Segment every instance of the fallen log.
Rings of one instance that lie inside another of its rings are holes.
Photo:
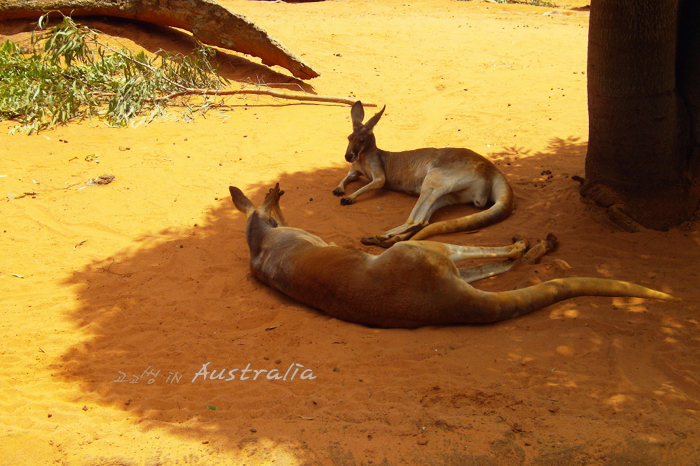
[[[243,16],[230,11],[212,0],[0,0],[0,20],[13,19],[26,19],[35,20],[48,11],[58,11],[68,16],[109,16],[137,20],[186,30],[192,33],[195,38],[205,44],[231,50],[261,58],[263,63],[268,66],[277,65],[287,69],[296,77],[302,79],[309,79],[319,76],[318,72],[305,63],[262,29]]]

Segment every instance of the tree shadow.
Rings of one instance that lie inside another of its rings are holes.
[[[65,354],[53,368],[67,381],[79,385],[86,395],[84,400],[123,410],[145,429],[160,427],[185,438],[201,438],[228,451],[245,455],[252,450],[278,456],[281,451],[298,459],[310,460],[316,458],[295,436],[315,415],[312,400],[318,381],[302,379],[303,370],[308,369],[326,385],[334,367],[324,358],[309,360],[314,351],[333,344],[334,336],[304,329],[308,326],[334,327],[341,324],[262,285],[249,275],[244,217],[227,197],[209,209],[204,222],[182,230],[166,230],[138,239],[136,248],[91,264],[73,274],[64,284],[75,287],[81,305],[71,317],[88,338]],[[326,223],[318,234],[337,239],[348,232],[335,232],[323,207],[336,200],[319,179],[342,178],[344,169],[331,169],[308,173],[285,174],[280,180],[287,192],[283,199],[290,223],[312,230],[318,223]],[[192,379],[207,361],[212,363],[207,368],[227,377],[231,369],[275,370],[288,380],[271,379],[250,373],[250,379],[233,381]],[[246,193],[258,205],[270,186],[258,184]],[[268,424],[278,426],[281,421],[284,428],[272,431],[265,428]],[[317,340],[300,345],[305,336]]]
[[[303,462],[322,461],[335,455],[322,438],[330,430],[366,438],[363,422],[387,415],[383,406],[395,399],[382,391],[388,377],[407,378],[405,364],[391,365],[391,343],[411,346],[451,344],[469,346],[473,337],[486,335],[503,343],[496,352],[506,354],[519,343],[503,338],[501,332],[512,323],[491,326],[382,331],[339,321],[273,291],[250,276],[244,217],[226,197],[210,207],[203,223],[139,238],[136,247],[87,265],[64,282],[74,289],[80,305],[70,317],[85,335],[85,340],[62,356],[52,367],[63,380],[79,386],[91,402],[121,410],[144,429],[159,428],[178,436],[206,441],[230,455],[285,453]],[[512,217],[483,231],[433,238],[458,244],[507,244],[514,233],[541,238],[562,219],[569,218],[559,233],[565,255],[568,241],[581,248],[591,247],[606,231],[587,216],[577,197],[577,185],[564,170],[572,164],[561,159],[585,154],[585,142],[556,139],[546,153],[532,153],[516,147],[493,156],[515,186],[518,208]],[[345,173],[345,168],[329,168],[281,175],[282,207],[291,225],[311,231],[327,241],[379,253],[381,249],[362,246],[357,239],[402,223],[416,199],[387,191],[376,192],[353,205],[343,208],[330,192]],[[599,258],[574,269],[580,275],[622,274],[622,263],[645,264],[636,244],[623,245],[612,259],[606,245],[590,251]],[[476,286],[489,290],[508,289],[570,273],[552,258],[508,277],[484,281]],[[415,363],[405,389],[416,396],[401,398],[402,412],[423,412],[424,395],[436,391],[429,372],[449,370]],[[455,386],[446,388],[454,397],[469,390],[456,383],[469,369],[456,360],[448,369],[455,372]],[[353,404],[343,395],[357,396],[357,387],[370,382],[379,395]],[[561,306],[528,318],[530,324],[543,326],[561,314]],[[488,416],[512,416],[508,400],[491,403]],[[442,442],[457,442],[470,431],[466,427],[442,431]],[[257,206],[271,186],[258,184],[245,192]],[[372,359],[374,366],[338,368],[339,361],[347,362],[349,350],[359,366]],[[442,217],[467,212],[471,207],[458,206],[439,213]],[[468,416],[475,405],[466,403],[452,408],[461,416]],[[548,332],[559,334],[581,324],[571,322]],[[530,404],[546,406],[547,401],[532,393]],[[576,393],[563,375],[561,381],[575,397],[589,395]],[[244,368],[268,372],[248,373],[249,380],[240,380]],[[287,380],[269,380],[270,373],[287,374]],[[215,380],[203,378],[202,369],[215,372]],[[314,379],[300,377],[307,368],[313,372]],[[653,248],[655,237],[639,237]],[[567,310],[578,310],[582,303],[568,303]],[[505,458],[513,453],[494,451],[494,455]],[[571,455],[585,457],[585,448]],[[417,448],[412,436],[406,445]],[[397,420],[395,430],[406,426]],[[543,175],[543,168],[555,176]]]
[[[513,146],[507,147],[500,151],[491,153],[490,157],[509,177],[512,181],[537,182],[547,182],[556,176],[571,176],[576,175],[583,176],[583,165],[588,146],[587,142],[575,137],[564,138],[553,138],[545,151],[535,151],[522,147]],[[569,169],[573,168],[577,173],[562,172],[564,165]],[[556,170],[560,173],[542,173],[552,169]]]

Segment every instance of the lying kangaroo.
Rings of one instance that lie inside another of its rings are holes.
[[[475,289],[468,282],[506,271],[524,263],[533,263],[555,246],[556,239],[552,236],[526,252],[527,242],[518,236],[512,246],[488,248],[458,246],[429,241],[407,241],[398,243],[380,255],[371,255],[359,250],[328,244],[318,237],[306,231],[288,226],[279,206],[279,199],[283,193],[276,184],[258,209],[238,188],[229,187],[235,207],[247,216],[246,237],[250,252],[250,264],[253,275],[264,283],[301,302],[321,310],[338,319],[374,326],[411,328],[429,325],[437,325],[497,322],[532,312],[559,301],[579,296],[628,296],[663,299],[677,299],[670,295],[627,282],[595,278],[566,278],[553,280],[518,290],[501,292],[486,292]],[[469,258],[499,258],[508,260],[477,267],[457,268],[454,262]]]
[[[383,188],[418,195],[418,200],[407,221],[402,225],[377,236],[362,239],[363,244],[377,244],[387,248],[396,242],[411,238],[417,240],[438,234],[478,229],[498,222],[508,217],[513,210],[514,200],[512,189],[505,177],[494,164],[482,156],[468,149],[460,148],[428,148],[399,152],[383,151],[377,147],[373,129],[383,114],[385,107],[364,124],[364,107],[358,100],[353,106],[351,112],[353,127],[345,157],[352,165],[347,175],[332,193],[337,196],[344,196],[346,185],[363,175],[369,180],[368,184],[341,200],[341,205],[351,205],[358,196],[369,190]],[[429,224],[429,219],[436,210],[447,205],[472,203],[479,208],[484,207],[490,202],[494,204],[487,210],[460,218]]]

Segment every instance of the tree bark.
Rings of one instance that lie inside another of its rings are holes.
[[[191,32],[195,38],[203,43],[259,57],[266,66],[276,65],[286,68],[297,78],[310,79],[319,76],[317,72],[259,27],[243,16],[232,12],[212,0],[0,0],[0,20],[9,19],[36,19],[47,11],[59,11],[68,16],[110,16],[138,20],[183,29]]]
[[[697,104],[700,100],[697,84],[700,80],[700,55],[697,47],[693,50],[688,46],[690,39],[699,40],[700,16],[687,18],[679,25],[680,2],[690,5],[694,0],[592,0],[591,4],[588,61],[589,144],[586,160],[586,179],[581,191],[583,200],[609,209],[613,207],[645,227],[663,230],[689,219],[697,209],[700,201],[700,173],[699,169]],[[690,108],[695,98],[696,110]],[[686,56],[679,55],[681,49]]]

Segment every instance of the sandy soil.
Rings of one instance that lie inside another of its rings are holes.
[[[350,207],[341,207],[331,192],[348,168],[342,156],[351,127],[347,105],[301,104],[258,96],[231,100],[229,106],[189,122],[174,108],[171,120],[113,130],[98,122],[71,125],[31,136],[6,134],[10,124],[0,124],[0,249],[1,337],[0,380],[0,465],[115,465],[228,464],[328,465],[697,464],[700,459],[700,350],[698,282],[700,239],[696,222],[668,232],[620,233],[596,223],[579,200],[575,175],[583,176],[587,137],[586,86],[587,11],[455,1],[356,0],[295,4],[227,0],[222,3],[252,19],[323,74],[304,86],[320,94],[351,96],[388,107],[376,131],[379,147],[395,150],[432,146],[464,146],[491,157],[513,182],[518,208],[508,220],[472,234],[459,233],[434,238],[459,244],[503,245],[517,233],[533,239],[555,232],[561,246],[538,265],[475,284],[485,290],[506,290],[561,276],[613,277],[671,292],[684,299],[678,303],[636,299],[578,298],[499,325],[385,331],[335,320],[269,289],[249,276],[243,218],[227,197],[230,183],[241,188],[257,203],[277,180],[287,192],[281,202],[290,222],[333,242],[361,247],[359,238],[402,224],[416,198],[385,191],[367,195]],[[187,50],[188,40],[157,28],[100,20],[91,24],[145,49]],[[284,70],[263,68],[254,58],[229,55],[222,68],[227,77],[270,83],[296,83]],[[207,362],[209,371],[240,369],[292,370],[286,380],[209,380],[195,376]],[[29,27],[24,21],[0,24],[1,37],[20,37]],[[84,183],[106,173],[116,177],[109,185],[89,186]],[[464,206],[438,213],[440,219],[472,211]]]

